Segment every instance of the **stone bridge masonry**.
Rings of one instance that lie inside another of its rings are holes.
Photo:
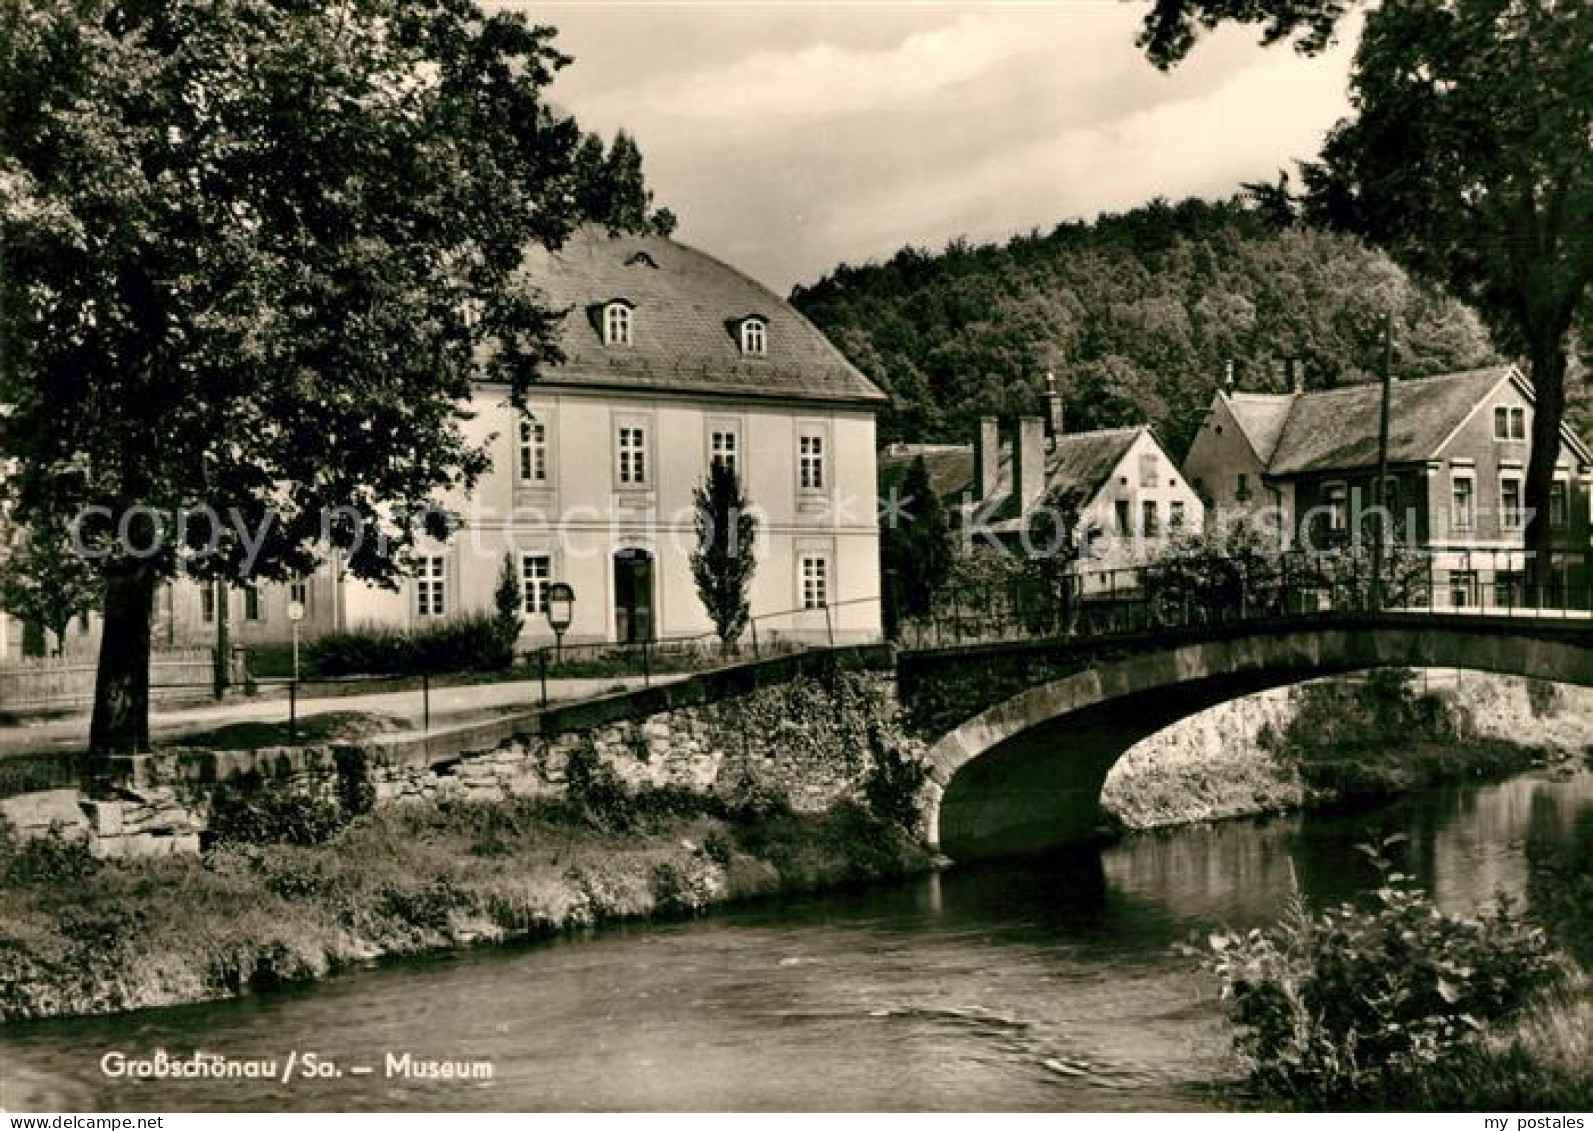
[[[1247,623],[1095,640],[1054,640],[985,645],[903,654],[898,665],[899,691],[907,715],[926,738],[934,783],[925,799],[927,835],[956,860],[1037,850],[1088,836],[1100,825],[1100,790],[1115,761],[1134,744],[1179,720],[1227,700],[1325,675],[1390,666],[1460,668],[1593,686],[1593,633],[1587,620],[1491,621],[1477,616],[1388,615],[1276,624]]]
[[[217,786],[239,779],[336,799],[362,793],[370,802],[561,795],[570,752],[586,745],[631,786],[673,786],[720,794],[747,787],[781,793],[799,810],[816,810],[860,791],[869,767],[868,733],[922,754],[931,774],[920,796],[925,837],[954,860],[1035,850],[1088,836],[1101,825],[1100,790],[1112,766],[1134,744],[1175,722],[1226,700],[1327,675],[1387,666],[1463,668],[1593,687],[1593,622],[1390,614],[1276,623],[1251,622],[1109,637],[1019,641],[900,653],[883,646],[818,650],[707,672],[676,682],[420,736],[392,735],[356,744],[237,752],[173,751],[136,759],[111,791],[60,790],[0,799],[0,813],[25,837],[55,827],[106,856],[195,852]],[[836,672],[857,672],[861,680],[835,680]]]

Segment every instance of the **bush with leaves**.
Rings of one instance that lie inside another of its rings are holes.
[[[398,629],[382,625],[361,625],[349,631],[324,635],[311,644],[307,652],[311,670],[320,677],[333,677],[349,675],[417,675],[431,673],[502,670],[512,657],[512,645],[505,653],[504,627],[498,615],[478,612],[456,616],[414,629]]]
[[[1395,1103],[1412,1080],[1466,1057],[1488,1025],[1512,1018],[1540,992],[1560,979],[1566,968],[1542,930],[1514,912],[1505,899],[1472,917],[1445,913],[1384,855],[1401,837],[1391,837],[1379,846],[1361,846],[1381,875],[1381,884],[1366,901],[1315,912],[1295,897],[1284,920],[1270,929],[1214,933],[1208,938],[1207,965],[1222,978],[1227,1014],[1238,1027],[1234,1045],[1249,1067],[1249,1083],[1265,1097],[1301,1107],[1339,1107],[1347,1103]]]
[[[1281,611],[1285,600],[1284,565],[1275,538],[1246,524],[1235,524],[1223,532],[1174,536],[1146,570],[1144,585],[1156,615],[1167,624],[1206,623],[1236,618],[1273,615]]]
[[[524,628],[523,600],[514,553],[506,553],[503,558],[494,592],[494,647],[491,659],[495,667],[507,668],[513,665],[517,643]]]

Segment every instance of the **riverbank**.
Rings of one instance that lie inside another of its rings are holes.
[[[732,901],[901,876],[930,867],[932,858],[912,837],[857,803],[844,801],[819,814],[796,814],[780,806],[734,811],[682,792],[659,792],[561,802],[523,800],[394,806],[361,816],[328,834],[304,814],[276,833],[316,844],[223,842],[198,859],[173,858],[122,863],[94,859],[81,847],[48,840],[0,846],[0,900],[8,909],[0,937],[0,1020],[102,1013],[224,999],[283,984],[309,981],[379,958],[443,951],[475,943],[532,939],[629,918],[686,916]]]
[[[1125,831],[1138,831],[1337,805],[1377,803],[1417,789],[1496,779],[1533,768],[1582,764],[1593,747],[1593,690],[1469,672],[1423,671],[1321,681],[1265,692],[1201,712],[1134,746],[1116,764],[1103,787],[1102,806]]]

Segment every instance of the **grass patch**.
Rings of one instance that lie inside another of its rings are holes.
[[[602,781],[568,800],[521,800],[400,805],[322,823],[321,802],[268,805],[248,797],[233,836],[221,838],[203,857],[103,862],[58,846],[39,848],[0,842],[0,903],[8,909],[0,928],[0,1020],[175,1005],[322,977],[352,963],[485,941],[535,937],[630,917],[691,915],[724,901],[898,875],[930,866],[929,854],[906,833],[851,803],[822,814],[799,816],[779,807],[758,811],[662,790],[613,795]]]
[[[1379,801],[1419,788],[1503,778],[1544,763],[1545,751],[1506,740],[1480,737],[1465,706],[1446,695],[1416,690],[1415,673],[1407,669],[1379,669],[1359,679],[1323,681],[1304,685],[1293,693],[1295,712],[1281,730],[1266,726],[1257,737],[1262,748],[1282,764],[1297,767],[1305,786],[1321,798],[1348,802]]]

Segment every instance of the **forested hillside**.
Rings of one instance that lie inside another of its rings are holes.
[[[1181,458],[1231,358],[1241,388],[1284,389],[1284,358],[1299,358],[1308,388],[1371,379],[1381,356],[1380,319],[1385,308],[1395,311],[1395,375],[1414,376],[1494,361],[1488,336],[1469,309],[1414,283],[1385,257],[1352,239],[1271,220],[1268,214],[1238,198],[1228,202],[1154,203],[1126,213],[1015,238],[1003,246],[954,243],[939,255],[907,248],[882,265],[842,266],[810,288],[797,288],[792,299],[859,367],[895,396],[896,406],[881,420],[881,440],[964,441],[980,413],[1015,411],[1033,404],[1051,367],[1065,395],[1071,430],[1151,421]]]

